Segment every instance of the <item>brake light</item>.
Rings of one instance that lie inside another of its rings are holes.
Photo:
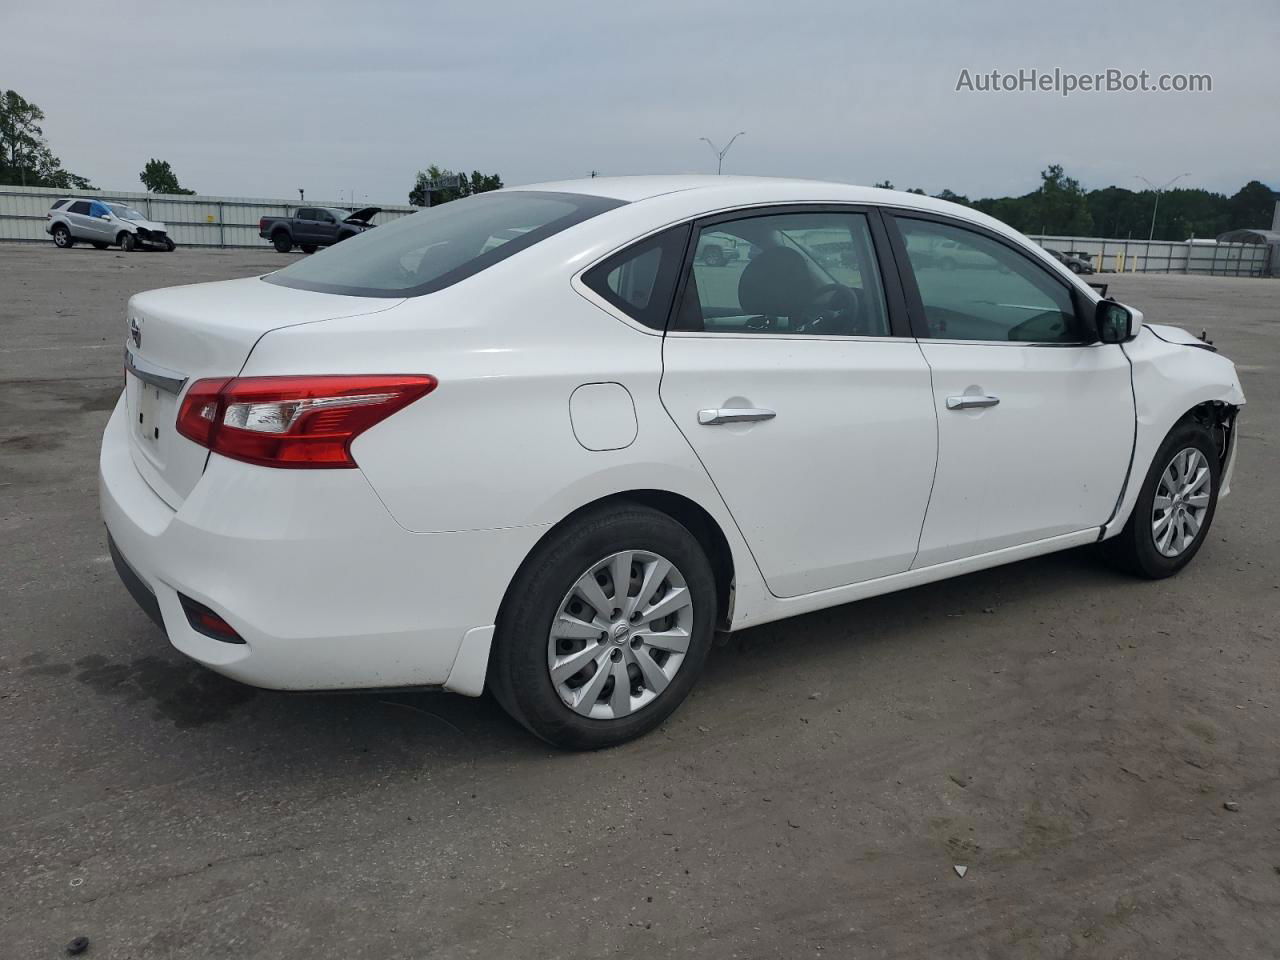
[[[220,455],[260,465],[287,468],[348,468],[356,466],[349,447],[358,435],[434,389],[439,381],[428,375],[324,375],[204,379],[193,384],[184,396],[177,419],[178,433]]]
[[[260,218],[259,225],[259,232],[265,230],[267,217],[262,217],[264,218]]]

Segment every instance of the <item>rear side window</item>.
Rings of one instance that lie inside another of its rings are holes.
[[[623,204],[621,200],[577,194],[535,191],[502,191],[476,195],[405,216],[306,258],[264,278],[268,282],[301,289],[355,296],[386,297],[417,296],[443,289],[578,223]]]
[[[664,329],[678,278],[690,229],[689,225],[683,225],[645,239],[610,257],[584,274],[583,282],[599,296],[641,324],[656,330]]]
[[[68,204],[69,200],[64,199],[56,202],[52,205],[51,210],[55,210],[60,209]]]
[[[78,214],[89,215],[89,202],[81,200],[73,203],[69,208],[68,212]]]

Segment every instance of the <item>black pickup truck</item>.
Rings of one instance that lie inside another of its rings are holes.
[[[319,207],[298,207],[293,217],[262,217],[259,222],[259,236],[270,241],[277,252],[288,253],[297,245],[305,253],[312,253],[319,247],[331,245],[375,227],[370,221],[382,209],[377,207],[363,208],[353,212],[337,208]]]

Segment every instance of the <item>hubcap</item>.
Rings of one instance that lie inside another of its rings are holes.
[[[552,683],[563,702],[578,714],[595,719],[610,720],[626,717],[648,705],[663,692],[677,673],[687,653],[693,627],[693,604],[685,579],[673,563],[649,551],[623,551],[604,558],[585,572],[563,598],[549,635],[547,660]]]
[[[1187,550],[1196,539],[1204,522],[1212,492],[1211,473],[1207,459],[1199,448],[1186,448],[1174,455],[1161,476],[1154,497],[1151,526],[1153,539],[1157,550],[1166,557],[1177,557]]]

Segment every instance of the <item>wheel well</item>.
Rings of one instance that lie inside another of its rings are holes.
[[[274,228],[271,232],[270,236],[273,240],[277,237],[282,235],[291,238],[290,232],[288,228],[282,225],[281,225]]]
[[[1223,401],[1206,401],[1193,407],[1179,419],[1178,423],[1195,422],[1207,429],[1214,438],[1220,465],[1224,467],[1230,451],[1232,435],[1239,408]]]
[[[726,629],[731,619],[735,580],[732,553],[727,539],[716,520],[701,506],[689,498],[668,491],[644,489],[616,493],[583,505],[552,526],[543,536],[530,555],[552,534],[584,513],[612,504],[640,504],[663,513],[685,526],[703,548],[711,565],[716,584],[717,600],[717,628]]]
[[[118,244],[122,244],[125,236],[130,234],[130,231],[125,230],[121,230],[116,236],[115,241]]]

